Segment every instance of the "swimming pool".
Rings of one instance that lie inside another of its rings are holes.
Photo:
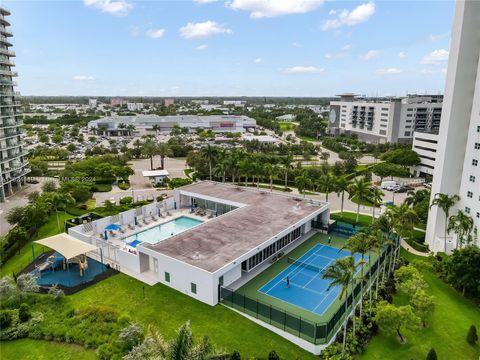
[[[204,222],[203,221],[184,216],[183,216],[167,222],[146,230],[130,236],[124,239],[125,242],[130,243],[134,242],[135,246],[140,242],[146,242],[152,244],[157,243],[179,233],[199,225]]]

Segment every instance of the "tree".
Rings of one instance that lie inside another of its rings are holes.
[[[378,163],[373,166],[372,168],[372,172],[376,175],[380,177],[380,181],[384,181],[382,180],[386,177],[392,176],[390,177],[397,176],[401,177],[404,176],[408,176],[409,173],[407,169],[397,164],[390,163],[386,162],[381,162],[383,163]]]
[[[293,156],[289,155],[286,156],[280,158],[282,159],[280,161],[283,167],[284,172],[285,184],[285,192],[288,188],[288,173],[291,168],[292,170]]]
[[[359,177],[361,178],[355,179],[353,183],[349,185],[348,189],[349,197],[350,199],[356,196],[357,204],[357,208],[356,221],[358,224],[359,218],[360,208],[360,204],[363,204],[366,199],[370,196],[371,192],[369,188],[369,183],[365,181],[364,177]]]
[[[339,177],[336,181],[336,188],[337,196],[341,196],[341,215],[343,218],[344,201],[344,197],[346,190],[347,192],[351,183],[345,176],[341,176],[343,177]]]
[[[280,360],[280,358],[278,354],[277,354],[275,350],[272,350],[268,355],[268,360]]]
[[[150,169],[153,170],[153,158],[156,154],[157,156],[157,146],[153,141],[149,140],[147,140],[143,145],[141,150],[143,154],[144,155],[150,158]]]
[[[75,203],[75,199],[68,193],[54,193],[49,202],[51,207],[55,212],[56,213],[57,225],[58,230],[60,230],[60,227],[58,214],[58,210],[62,210],[65,211],[67,207],[74,204]]]
[[[416,292],[427,289],[427,283],[423,279],[419,272],[415,267],[411,265],[406,266],[402,266],[394,272],[394,276],[396,284],[397,290],[406,294],[413,298]]]
[[[14,208],[10,209],[6,215],[6,219],[7,221],[10,225],[14,225],[20,223],[25,217],[25,213],[26,207],[12,207]]]
[[[55,192],[57,189],[57,183],[53,180],[46,180],[42,186],[42,191],[47,192]]]
[[[172,156],[173,156],[173,152],[168,143],[160,143],[157,145],[157,149],[156,153],[160,156],[161,164],[161,169],[164,169],[164,165],[165,157]]]
[[[122,330],[119,335],[119,340],[125,345],[126,349],[131,350],[134,346],[138,346],[144,339],[142,328],[136,323],[133,323],[123,329]]]
[[[462,247],[464,243],[470,243],[472,240],[471,233],[474,227],[474,223],[473,219],[462,211],[458,210],[456,215],[453,215],[449,217],[447,232],[453,231],[457,235],[456,248]]]
[[[22,274],[18,276],[16,280],[17,286],[20,292],[23,293],[34,293],[38,292],[40,288],[34,275],[30,273],[25,273],[27,274]]]
[[[303,194],[303,195],[305,198],[306,188],[309,186],[310,182],[309,178],[307,177],[305,173],[303,173],[299,176],[295,177],[295,183],[297,187],[300,194],[304,193]]]
[[[407,148],[400,148],[388,151],[381,156],[381,159],[385,161],[403,166],[416,166],[420,164],[421,160],[418,154],[414,150]]]
[[[357,160],[354,158],[356,157],[351,154],[348,154],[344,161],[344,165],[345,173],[350,174],[350,173],[354,173],[358,164]]]
[[[378,302],[375,320],[381,330],[390,335],[396,334],[400,337],[400,342],[404,344],[405,339],[402,333],[405,330],[413,330],[418,328],[419,321],[418,317],[414,313],[412,308],[410,305],[400,306],[396,306],[385,301]]]
[[[329,193],[335,191],[337,187],[336,186],[336,179],[331,173],[327,173],[327,174],[321,176],[318,180],[317,185],[317,189],[321,192],[325,193],[326,201],[327,203],[328,201],[328,197]]]
[[[435,194],[432,202],[430,208],[434,206],[441,208],[445,215],[444,238],[444,253],[448,252],[446,247],[447,245],[448,223],[450,209],[461,199],[458,195],[454,195],[450,196],[448,194],[439,193]]]
[[[326,163],[327,163],[329,158],[330,158],[330,153],[325,151],[322,151],[319,156],[320,159]]]
[[[444,260],[444,270],[448,282],[461,291],[463,295],[468,295],[476,298],[480,297],[480,248],[474,245],[468,245],[464,247],[453,251],[452,255]]]
[[[29,305],[25,303],[22,303],[19,308],[18,313],[18,317],[20,322],[25,322],[31,319],[31,314]]]
[[[327,291],[333,287],[338,286],[341,288],[339,295],[340,300],[347,296],[348,292],[348,287],[351,286],[351,290],[353,295],[354,287],[354,278],[356,270],[356,265],[353,256],[349,256],[347,257],[338,259],[332,264],[327,267],[321,278],[330,280],[329,287],[328,285]],[[345,316],[344,326],[344,330],[342,348],[342,358],[344,353],[345,348],[346,336],[347,316]]]
[[[435,348],[431,348],[427,355],[427,356],[426,360],[437,360],[437,355],[435,350],[433,349]]]
[[[275,165],[268,163],[264,165],[264,172],[265,176],[267,176],[269,180],[269,184],[270,192],[274,191],[273,190],[273,177],[279,172],[279,168]]]
[[[215,147],[211,146],[212,145],[208,145],[203,147],[202,146],[201,152],[202,156],[208,161],[209,167],[209,180],[212,180],[212,164],[215,159],[216,155],[216,151]]]
[[[239,352],[236,350],[234,350],[231,355],[230,360],[241,360],[241,356]]]
[[[413,306],[415,312],[420,318],[422,322],[423,327],[427,327],[427,320],[429,316],[433,313],[435,308],[434,297],[428,294],[425,290],[422,289],[415,292],[412,297],[411,301],[411,305]]]
[[[475,326],[476,325],[471,325],[467,334],[467,339],[466,337],[467,342],[471,345],[475,345],[477,343],[478,339],[477,330]]]
[[[375,218],[375,211],[376,207],[378,207],[383,203],[383,199],[384,193],[378,188],[376,187],[371,190],[370,199],[370,200],[372,204],[372,223],[374,222]]]

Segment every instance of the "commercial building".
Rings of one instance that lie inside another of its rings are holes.
[[[195,115],[162,116],[152,115],[139,115],[137,116],[116,116],[103,118],[89,122],[88,126],[91,131],[99,135],[114,136],[126,135],[132,131],[131,129],[140,134],[155,133],[155,132],[170,133],[174,126],[178,126],[189,129],[192,133],[198,129],[211,130],[216,133],[237,132],[243,133],[247,128],[253,128],[257,125],[255,120],[246,116],[220,115],[199,116]]]
[[[97,100],[98,99],[90,98],[88,102],[89,107],[92,108],[96,108],[97,106]]]
[[[143,110],[144,106],[144,104],[142,103],[127,103],[127,109],[130,111],[139,111]]]
[[[414,131],[435,131],[439,130],[442,107],[442,96],[432,95],[421,96],[411,95],[404,98],[382,99],[362,99],[351,93],[340,94],[340,100],[330,101],[329,124],[328,130],[330,134],[335,136],[343,134],[355,135],[362,140],[368,143],[412,143]]]
[[[424,177],[428,175],[433,175],[435,167],[436,156],[438,147],[438,132],[427,132],[415,131],[413,136],[413,140],[412,149],[417,152],[419,156],[421,161],[420,165],[416,166],[412,168],[413,175],[417,177],[417,176]]]
[[[451,45],[447,72],[444,105],[438,139],[438,145],[432,187],[432,194],[441,193],[451,195],[459,195],[461,199],[449,212],[453,215],[458,209],[473,218],[476,229],[474,241],[480,245],[478,233],[480,226],[480,74],[480,33],[479,29],[480,19],[480,1],[457,1],[453,25]],[[429,213],[426,236],[430,249],[434,251],[449,251],[458,245],[456,235],[452,232],[445,237],[444,229],[445,223],[445,215],[439,207],[433,206]]]
[[[166,98],[168,99],[164,99],[164,106],[166,107],[170,107],[168,106],[174,105],[174,99],[172,98]]]
[[[25,181],[25,176],[29,171],[26,155],[28,155],[24,147],[21,129],[22,119],[20,111],[19,93],[13,91],[16,84],[12,79],[18,75],[12,69],[15,65],[11,59],[15,57],[15,53],[10,50],[12,46],[11,39],[12,33],[7,30],[10,24],[5,17],[11,14],[7,9],[0,7],[0,202],[4,202],[6,198],[23,185]]]
[[[110,105],[113,106],[121,106],[127,103],[127,101],[121,98],[112,98],[110,101]]]

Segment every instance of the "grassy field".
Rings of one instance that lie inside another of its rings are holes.
[[[13,271],[18,272],[32,262],[32,243],[33,241],[57,234],[63,232],[63,227],[64,221],[73,218],[74,216],[67,214],[58,212],[58,218],[60,226],[57,225],[57,219],[55,214],[50,217],[47,222],[39,230],[38,235],[20,249],[20,254],[15,255],[4,264],[0,269],[0,276],[11,275]],[[44,247],[38,245],[34,245],[36,253],[40,252]]]
[[[280,130],[284,131],[293,130],[298,126],[296,123],[288,122],[279,122]]]
[[[0,352],[2,360],[47,360],[51,359],[60,360],[69,360],[73,359],[78,360],[90,360],[97,359],[96,355],[93,351],[87,350],[81,347],[70,344],[64,344],[44,341],[23,339],[9,342],[0,342]]]
[[[381,333],[374,338],[368,346],[366,351],[360,358],[366,360],[387,359],[391,360],[418,359],[425,359],[429,350],[434,347],[440,360],[448,360],[452,359],[461,360],[480,359],[480,345],[470,346],[465,340],[469,326],[475,324],[478,330],[480,326],[480,309],[475,304],[464,297],[451,287],[438,278],[435,274],[422,268],[421,272],[429,286],[429,293],[435,297],[436,309],[431,318],[428,328],[406,333],[407,344],[399,344],[397,340],[392,337],[388,337]],[[407,299],[399,295],[395,295],[394,302],[399,305],[404,305]],[[402,251],[402,256],[406,256],[411,260],[420,258]]]
[[[331,213],[330,218],[333,220],[339,220],[348,223],[352,224],[356,224],[356,214],[357,213],[353,212],[344,211],[343,214],[339,212]],[[362,226],[367,226],[371,225],[372,221],[372,217],[370,215],[360,214],[359,215],[359,220],[358,224]]]

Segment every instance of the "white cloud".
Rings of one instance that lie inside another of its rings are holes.
[[[400,58],[404,58],[407,57],[406,53],[402,51],[401,52],[400,51],[398,55]]]
[[[324,71],[324,69],[313,66],[292,66],[294,67],[287,68],[286,71],[288,73],[319,73]]]
[[[226,6],[235,10],[240,10],[249,11],[252,18],[267,18],[292,14],[297,14],[306,13],[314,10],[323,4],[325,0],[231,0],[226,3]]]
[[[195,3],[200,4],[206,4],[216,2],[219,0],[193,0]]]
[[[89,75],[76,75],[75,77],[74,75],[72,79],[76,81],[91,81],[96,79],[93,76]]]
[[[361,56],[362,59],[366,61],[370,60],[379,56],[381,52],[377,50],[369,50],[368,52]]]
[[[371,2],[359,5],[351,11],[345,9],[341,11],[336,13],[337,18],[324,21],[321,27],[324,31],[338,28],[345,25],[347,26],[351,26],[368,21],[375,12],[375,3]]]
[[[431,53],[424,56],[421,61],[421,64],[428,65],[436,65],[441,64],[447,61],[448,59],[449,53],[447,50],[443,49],[438,49],[431,52]]]
[[[231,34],[232,30],[213,21],[209,20],[201,23],[193,23],[189,22],[188,24],[184,26],[179,29],[181,36],[187,39],[202,38],[217,34]]]
[[[261,57],[257,58],[254,60],[254,63],[258,63],[256,64],[261,63],[264,61],[263,58],[259,58]]]
[[[293,47],[300,48],[302,47],[302,44],[295,42],[293,42],[292,45]]]
[[[102,12],[108,13],[112,15],[119,16],[126,16],[133,8],[133,4],[124,0],[83,0],[85,6],[89,7],[93,7],[98,9]]]
[[[146,31],[146,35],[151,38],[153,39],[157,39],[163,37],[164,33],[165,33],[165,29],[150,29]]]
[[[376,74],[383,75],[398,74],[402,72],[402,70],[397,68],[381,68],[383,69],[378,69],[376,70]]]
[[[352,45],[351,44],[347,44],[341,48],[343,49],[341,50],[349,50],[350,49]]]
[[[197,45],[196,50],[201,50],[199,51],[203,50],[206,50],[208,47],[208,45],[206,44],[202,44],[198,46]]]

